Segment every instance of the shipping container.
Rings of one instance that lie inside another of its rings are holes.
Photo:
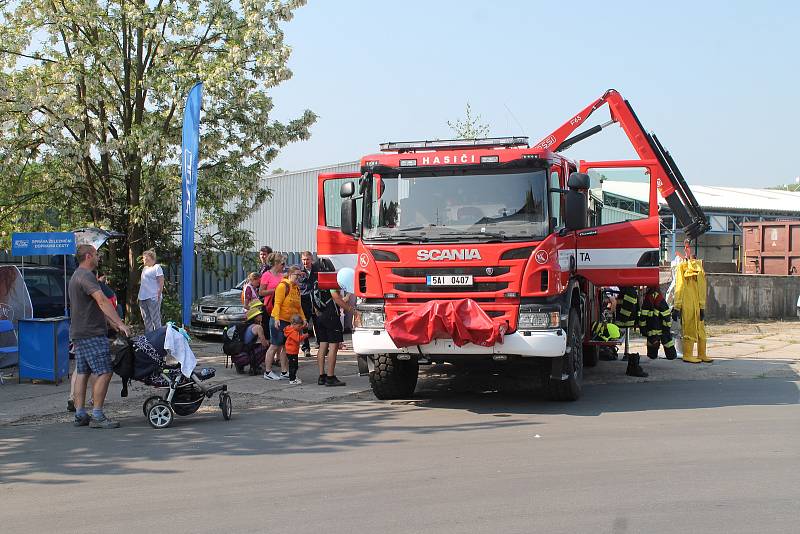
[[[742,224],[743,238],[743,274],[800,275],[800,219],[791,221],[769,221],[746,223]]]

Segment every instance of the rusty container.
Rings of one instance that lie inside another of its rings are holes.
[[[791,221],[769,221],[745,223],[742,225],[743,235],[743,251],[742,266],[744,274],[795,275],[800,274],[800,219]]]

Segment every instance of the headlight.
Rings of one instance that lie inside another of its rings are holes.
[[[192,307],[192,312],[199,312],[200,310],[200,306],[197,304],[193,304]]]
[[[560,321],[558,312],[520,312],[518,324],[518,329],[541,329],[558,327]]]
[[[384,327],[385,317],[383,312],[377,311],[361,311],[357,316],[357,326],[362,328],[375,329],[380,329]]]
[[[231,306],[231,307],[226,308],[225,313],[229,315],[241,315],[246,313],[246,309],[244,307],[238,306]]]

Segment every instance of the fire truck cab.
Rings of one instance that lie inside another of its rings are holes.
[[[589,326],[598,316],[597,288],[604,286],[657,286],[659,281],[660,239],[657,195],[663,195],[689,235],[696,237],[708,224],[671,158],[655,137],[644,132],[629,104],[612,89],[532,147],[524,137],[389,143],[382,144],[380,153],[362,157],[360,173],[319,175],[319,224],[317,234],[318,253],[331,259],[336,267],[354,267],[358,317],[354,326],[353,347],[378,399],[409,397],[416,387],[419,364],[447,362],[465,364],[481,360],[536,362],[542,370],[547,395],[555,400],[575,400],[580,396],[585,353],[594,349]],[[386,323],[433,301],[457,301],[470,298],[501,330],[501,343],[460,345],[444,336],[411,346],[397,346]],[[602,222],[602,200],[592,197],[594,170],[635,168],[649,176],[647,213],[611,224]],[[572,161],[558,152],[616,122],[623,127],[640,159],[617,161]],[[568,138],[602,104],[610,105],[611,121]],[[336,195],[342,198],[340,210],[336,210]]]

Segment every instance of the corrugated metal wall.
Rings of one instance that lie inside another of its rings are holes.
[[[602,211],[602,224],[609,224],[645,218],[648,216],[642,214],[610,206],[603,206]]]
[[[272,197],[263,204],[253,216],[242,224],[242,229],[252,230],[256,251],[260,246],[269,245],[275,250],[291,251],[316,250],[317,202],[317,176],[322,173],[334,173],[355,172],[359,171],[359,161],[354,161],[328,166],[281,174],[267,176],[263,179],[264,186],[272,190]]]

